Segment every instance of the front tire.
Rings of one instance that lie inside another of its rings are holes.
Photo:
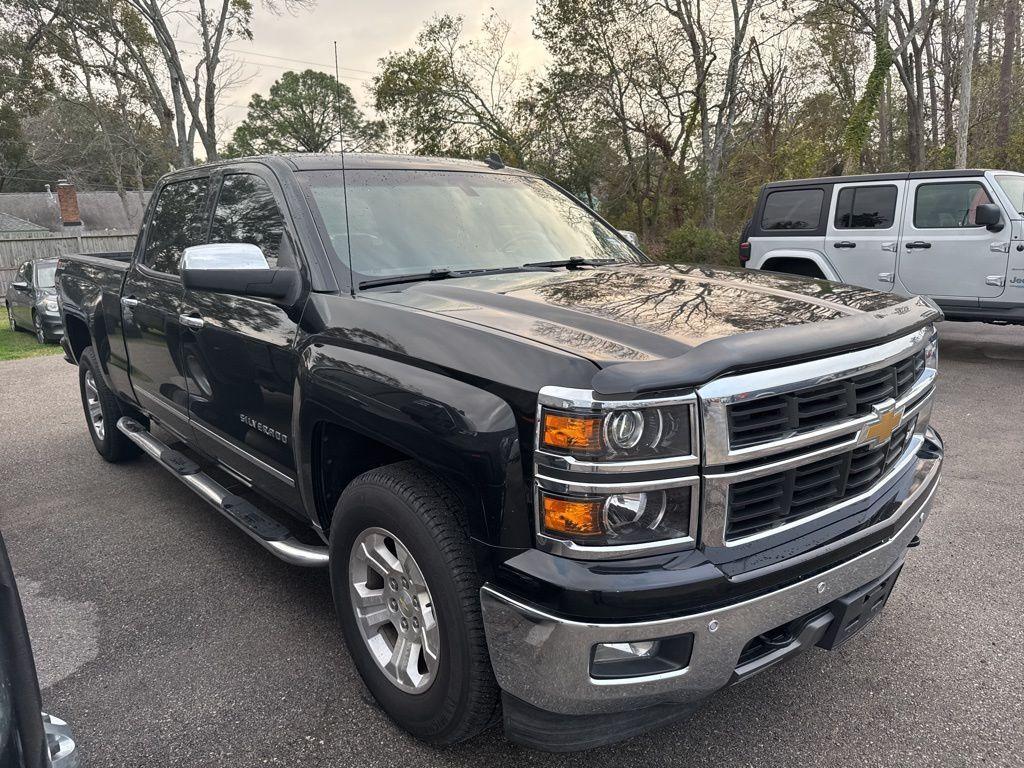
[[[345,640],[359,673],[379,704],[398,725],[417,737],[436,744],[450,744],[472,738],[494,722],[498,711],[498,691],[487,652],[479,600],[480,581],[464,525],[465,512],[460,501],[441,478],[415,462],[404,462],[369,471],[350,483],[337,503],[331,527],[330,566],[332,589]]]
[[[47,342],[41,319],[37,313],[33,312],[32,316],[33,326],[37,341],[40,345],[45,345]]]
[[[15,332],[19,330],[14,314],[12,307],[7,303],[6,308],[8,320],[10,330]]]
[[[136,457],[142,451],[116,428],[117,421],[126,414],[116,396],[107,386],[103,378],[97,355],[92,347],[87,347],[80,356],[79,370],[80,390],[83,407],[90,436],[98,453],[108,462],[115,463]]]

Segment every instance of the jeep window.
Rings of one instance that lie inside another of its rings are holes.
[[[617,233],[568,196],[541,179],[510,174],[401,170],[385,171],[347,171],[347,190],[342,188],[342,175],[337,172],[306,172],[304,176],[325,232],[337,255],[346,262],[350,248],[354,280],[426,272],[432,269],[466,270],[519,268],[528,263],[575,258],[638,262],[644,259],[623,242]]]
[[[919,186],[916,192],[914,212],[914,227],[920,229],[976,227],[975,214],[978,205],[990,203],[991,199],[983,186],[975,181],[926,184]]]
[[[208,178],[201,178],[168,183],[160,192],[154,211],[141,264],[154,271],[178,275],[180,259],[185,248],[205,242],[205,215],[208,186]]]
[[[997,182],[1010,201],[1015,211],[1024,216],[1024,176],[1020,175],[999,174],[995,176]]]
[[[765,201],[761,225],[763,230],[812,230],[818,228],[824,192],[821,188],[815,189],[787,190],[770,192]]]
[[[270,267],[294,267],[294,261],[285,236],[285,220],[269,186],[261,177],[251,174],[232,174],[225,176],[214,212],[209,243],[246,243],[255,245],[261,249]]]
[[[834,222],[837,229],[887,229],[893,226],[895,219],[895,212],[897,197],[897,187],[893,185],[875,186],[845,187],[839,192]]]

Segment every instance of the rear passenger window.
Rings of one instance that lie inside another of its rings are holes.
[[[893,185],[880,186],[848,187],[841,190],[838,197],[835,219],[835,227],[845,229],[888,229],[894,225],[897,194],[897,187]]]
[[[803,189],[769,192],[765,202],[761,225],[763,230],[812,230],[818,228],[824,193],[822,189]]]
[[[917,187],[914,212],[914,226],[919,229],[934,228],[956,228],[977,226],[975,219],[976,209],[978,205],[991,203],[991,199],[985,189],[978,181],[927,184]]]
[[[185,248],[205,242],[205,213],[209,179],[204,178],[168,183],[161,191],[154,209],[142,262],[144,266],[156,271],[174,275],[178,275],[181,257]]]
[[[295,261],[284,235],[285,227],[284,218],[269,186],[262,178],[251,174],[233,174],[225,176],[214,214],[210,238],[210,243],[246,243],[259,246],[271,267],[294,267]]]

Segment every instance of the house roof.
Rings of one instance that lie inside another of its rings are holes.
[[[38,225],[26,220],[10,214],[0,212],[0,232],[47,231],[46,228]]]
[[[144,207],[150,193],[145,191],[141,201],[137,192],[129,192],[123,201],[115,191],[78,191],[77,196],[84,232],[125,231],[136,232],[140,226],[144,215]],[[0,217],[7,216],[52,232],[61,233],[62,225],[56,195],[45,192],[33,192],[19,193],[5,192],[0,194]],[[22,227],[21,231],[39,231],[31,227]],[[0,231],[5,231],[1,222]]]

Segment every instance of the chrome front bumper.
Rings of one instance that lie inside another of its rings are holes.
[[[851,535],[851,539],[865,537],[900,520],[905,521],[886,542],[833,568],[776,591],[746,601],[707,612],[647,622],[623,624],[584,623],[553,616],[522,603],[486,583],[481,591],[482,609],[491,661],[499,684],[506,693],[543,711],[567,715],[623,712],[657,704],[692,704],[734,681],[737,672],[743,679],[760,670],[748,664],[738,671],[739,654],[751,639],[813,612],[879,578],[904,559],[908,546],[926,520],[937,485],[942,458],[918,458],[909,495],[890,516],[869,528]],[[693,633],[692,653],[687,667],[662,674],[620,679],[596,679],[590,676],[591,650],[595,644],[629,642],[688,634]],[[809,644],[805,637],[794,640],[794,651]]]

